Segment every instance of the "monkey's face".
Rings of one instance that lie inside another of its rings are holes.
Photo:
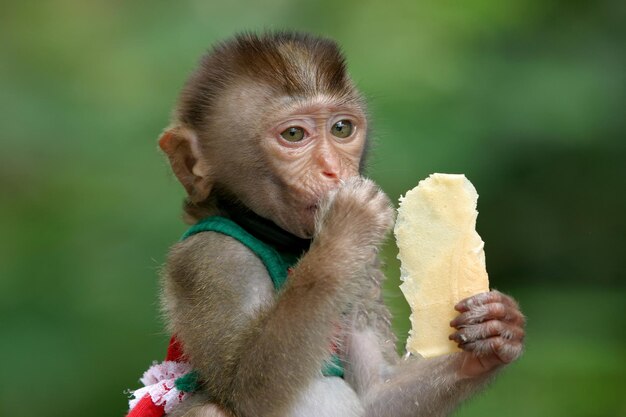
[[[367,121],[362,105],[358,97],[348,100],[319,95],[308,98],[297,98],[281,95],[257,85],[232,90],[221,107],[225,112],[214,118],[214,132],[220,132],[221,139],[207,138],[212,144],[207,153],[219,156],[222,169],[214,173],[216,179],[248,207],[261,216],[271,220],[284,229],[300,237],[311,237],[313,233],[315,212],[320,199],[344,180],[359,174],[360,163],[366,141]],[[216,160],[211,165],[218,165]]]
[[[310,237],[314,229],[314,218],[319,200],[343,181],[359,174],[359,167],[365,144],[367,127],[365,114],[357,104],[349,104],[327,97],[320,96],[304,100],[284,99],[278,110],[268,115],[267,123],[259,142],[262,153],[266,156],[271,181],[265,183],[267,187],[265,191],[271,192],[273,197],[266,202],[268,211],[264,214],[285,229],[301,237]]]

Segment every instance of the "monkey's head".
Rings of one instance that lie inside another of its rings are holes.
[[[345,60],[337,44],[330,40],[299,33],[281,32],[262,35],[243,34],[218,45],[204,57],[183,88],[172,124],[159,139],[160,148],[167,154],[174,172],[187,191],[185,207],[188,222],[194,222],[206,215],[217,200],[224,199],[243,205],[286,230],[300,237],[311,237],[314,229],[314,215],[319,199],[343,180],[360,173],[367,144],[367,121],[364,101],[346,72]]]

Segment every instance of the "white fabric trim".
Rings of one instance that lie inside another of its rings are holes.
[[[191,372],[192,368],[190,364],[185,362],[165,361],[161,363],[155,363],[145,372],[140,380],[145,386],[130,393],[135,397],[129,400],[129,408],[131,411],[145,394],[149,394],[152,400],[155,405],[164,405],[165,413],[171,412],[174,407],[184,400],[188,393],[179,391],[175,386],[175,380]]]

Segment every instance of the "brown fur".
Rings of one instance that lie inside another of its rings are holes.
[[[182,124],[201,131],[210,123],[217,98],[223,95],[224,91],[244,78],[269,85],[279,93],[290,96],[304,96],[309,97],[319,94],[328,94],[338,98],[355,99],[359,97],[346,72],[345,60],[337,44],[331,40],[294,32],[280,32],[261,35],[245,33],[217,45],[201,59],[199,67],[184,87],[176,114]]]

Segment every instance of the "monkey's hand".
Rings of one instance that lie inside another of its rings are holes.
[[[463,351],[464,358],[459,369],[460,377],[474,377],[482,375],[503,365],[514,361],[522,354],[524,334],[525,319],[514,299],[497,291],[490,291],[467,298],[458,303],[454,308],[461,313],[449,324],[458,330],[448,338],[457,342]]]
[[[320,202],[316,215],[316,229],[314,239],[328,244],[332,242],[338,243],[344,248],[351,250],[378,248],[383,241],[393,225],[395,212],[389,198],[372,180],[357,176],[349,179],[341,186],[328,193]]]

